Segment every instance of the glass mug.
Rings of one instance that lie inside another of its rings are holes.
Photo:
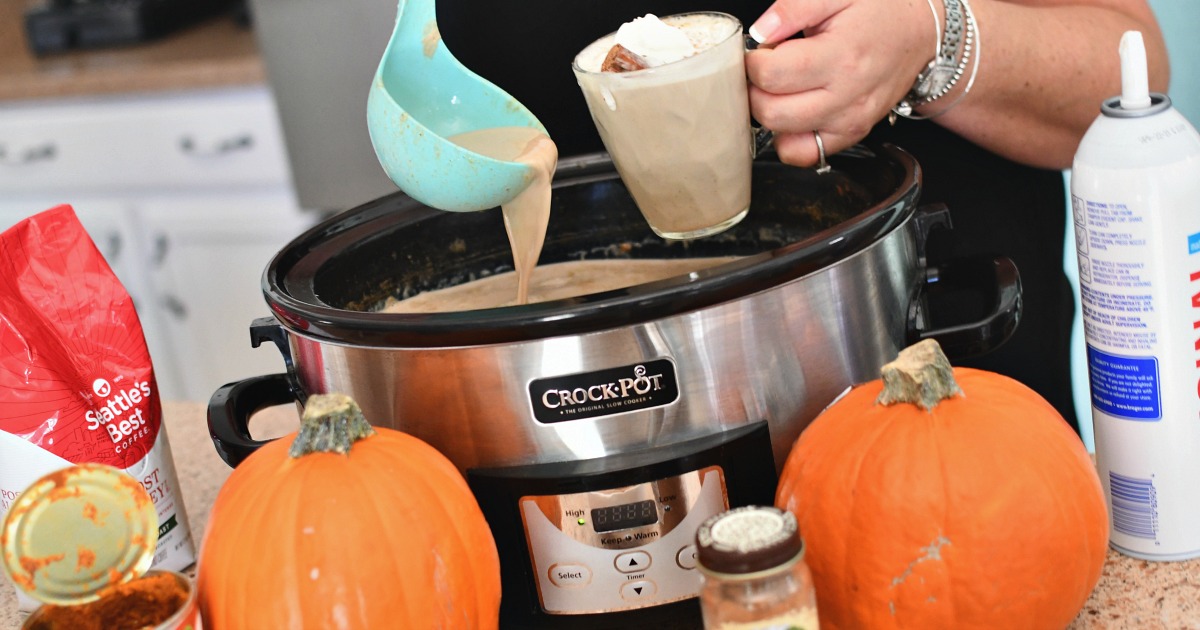
[[[745,217],[750,206],[752,161],[758,145],[769,141],[769,132],[752,130],[744,62],[746,46],[740,21],[731,15],[713,12],[697,12],[661,17],[666,24],[684,29],[711,29],[710,45],[686,59],[630,72],[600,72],[600,63],[615,42],[615,32],[596,40],[576,56],[572,67],[602,141],[625,185],[653,231],[665,239],[686,240],[712,235],[732,227]]]

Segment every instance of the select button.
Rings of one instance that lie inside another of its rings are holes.
[[[584,586],[591,582],[592,572],[586,565],[574,563],[565,563],[563,564],[556,564],[550,567],[548,575],[552,583],[556,586],[564,588]]]

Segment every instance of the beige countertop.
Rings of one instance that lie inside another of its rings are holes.
[[[230,16],[217,17],[157,40],[128,47],[72,52],[41,57],[34,56],[27,45],[22,19],[28,0],[0,0],[0,102],[182,90],[266,83],[265,72],[252,31],[235,23]]]
[[[1160,630],[1200,629],[1200,559],[1183,562],[1159,563],[1136,560],[1110,551],[1102,578],[1077,619],[1069,626],[1069,630],[1115,629]],[[208,515],[209,509],[230,470],[219,458],[207,434],[205,407],[198,403],[169,403],[164,404],[164,416],[187,514],[198,546]],[[268,409],[255,416],[251,430],[257,438],[273,437],[290,431],[296,424],[295,408],[285,406]],[[0,578],[0,630],[12,630],[18,627],[19,618],[11,586],[5,578]]]

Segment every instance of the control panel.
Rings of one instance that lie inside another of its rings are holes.
[[[561,495],[527,496],[520,498],[521,513],[536,578],[541,607],[550,614],[582,614],[637,609],[697,596],[701,581],[696,569],[694,535],[702,521],[728,508],[722,469],[713,466],[662,479],[616,488]]]
[[[702,624],[698,598],[701,578],[695,562],[694,535],[704,519],[735,506],[772,504],[777,480],[768,425],[762,421],[681,441],[587,459],[468,469],[466,478],[494,535],[500,559],[502,586],[500,625],[507,630],[544,630],[569,626],[574,630],[611,630],[615,628],[652,628],[656,630],[693,630]]]

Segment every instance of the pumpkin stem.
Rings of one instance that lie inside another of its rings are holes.
[[[375,431],[367,421],[357,403],[345,394],[334,393],[312,395],[307,399],[302,416],[300,429],[289,450],[289,455],[294,458],[316,452],[323,452],[347,454],[356,441],[374,435]]]
[[[877,404],[888,405],[899,403],[911,403],[929,411],[941,401],[963,393],[954,377],[952,366],[935,340],[927,339],[901,350],[897,359],[883,366],[881,370],[884,387],[877,400]]]

